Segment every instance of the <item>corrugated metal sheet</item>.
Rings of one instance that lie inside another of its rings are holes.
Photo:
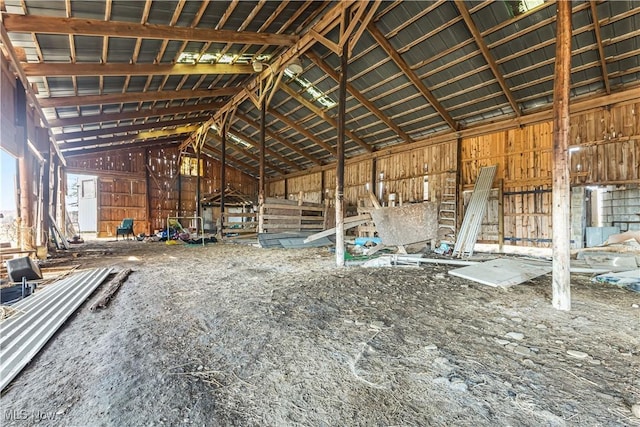
[[[9,318],[0,323],[0,390],[4,389],[33,358],[60,327],[95,290],[106,278],[112,268],[102,268],[88,271],[74,275],[51,285],[39,292],[13,305],[18,312]]]
[[[456,239],[456,243],[453,252],[453,256],[472,256],[474,248],[484,215],[487,208],[489,196],[497,167],[497,165],[482,167],[476,181],[472,195],[466,210],[460,230]]]

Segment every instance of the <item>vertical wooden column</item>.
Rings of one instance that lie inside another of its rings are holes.
[[[57,221],[58,214],[59,200],[60,200],[59,193],[59,184],[60,176],[59,159],[55,152],[52,156],[51,166],[53,175],[52,202],[51,200],[51,214],[54,221]]]
[[[502,254],[504,243],[504,179],[499,179],[498,196],[498,251]]]
[[[151,208],[152,201],[151,192],[151,187],[149,167],[149,149],[145,149],[144,156],[144,161],[146,193],[146,210],[147,230],[147,234],[151,235],[153,231],[152,219]],[[177,171],[180,173],[180,170]]]
[[[338,126],[337,141],[336,192],[335,196],[336,204],[335,208],[336,212],[336,265],[342,268],[345,264],[344,256],[345,252],[344,229],[344,167],[346,120],[345,116],[346,112],[346,94],[348,63],[348,47],[349,43],[345,40],[341,40],[343,44],[341,56],[341,62],[339,84],[338,107]],[[344,28],[347,28],[349,22],[344,22]],[[348,14],[345,14],[345,21],[347,20]]]
[[[225,199],[226,177],[226,153],[227,131],[227,127],[226,120],[223,120],[221,128],[221,159],[220,157],[221,165],[220,188],[220,228],[217,232],[222,239],[224,236],[223,232],[225,219]]]
[[[42,234],[43,238],[42,242],[46,247],[48,241],[47,237],[50,229],[51,205],[51,185],[50,181],[53,164],[52,159],[52,155],[50,147],[49,135],[46,129],[40,129],[38,136],[41,140],[42,154],[45,160],[43,164],[42,191]]]
[[[569,109],[571,58],[571,2],[559,1],[557,5],[558,12],[557,19],[556,53],[554,87],[553,114],[553,183],[552,202],[553,242],[552,301],[553,307],[560,310],[571,310],[570,283],[570,200],[569,163],[568,149],[569,141]]]
[[[260,105],[260,137],[259,175],[258,203],[259,209],[259,214],[258,233],[264,233],[264,204],[266,199],[265,196],[265,168],[266,146],[265,140],[266,130],[266,106],[267,98],[266,94],[262,94]],[[285,198],[287,198],[286,187],[286,177],[285,180]]]
[[[196,155],[197,170],[196,185],[196,191],[195,216],[197,217],[201,215],[201,166],[200,168],[202,146],[198,140],[198,147]],[[196,229],[198,234],[200,233],[199,226],[199,221],[196,220]]]

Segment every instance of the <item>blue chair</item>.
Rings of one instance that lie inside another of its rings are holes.
[[[134,234],[133,228],[134,224],[134,219],[130,218],[127,218],[123,219],[121,224],[117,227],[116,234],[116,242],[117,240],[119,235],[122,235],[124,239],[125,237],[131,235],[133,238]]]

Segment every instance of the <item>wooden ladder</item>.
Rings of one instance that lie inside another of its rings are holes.
[[[438,215],[438,238],[440,242],[452,244],[455,242],[456,236],[457,216],[456,203],[456,181],[455,174],[450,173],[445,180],[445,185],[442,192]]]

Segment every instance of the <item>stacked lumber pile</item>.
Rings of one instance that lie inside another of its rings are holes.
[[[271,233],[298,231],[321,231],[324,227],[324,216],[325,206],[321,204],[272,198],[267,198],[260,213],[260,220],[263,225],[264,232]]]

